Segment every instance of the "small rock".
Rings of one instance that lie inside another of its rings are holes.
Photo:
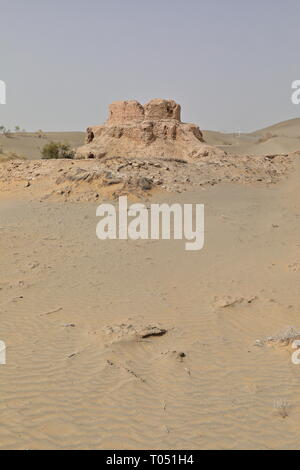
[[[138,180],[138,184],[142,190],[150,190],[152,189],[152,185],[153,183],[151,179],[144,177],[142,177]]]

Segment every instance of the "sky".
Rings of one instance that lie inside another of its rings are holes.
[[[230,132],[242,131],[249,132],[285,120],[300,116],[300,105],[291,104],[292,82],[300,78],[300,0],[58,0],[0,0],[0,80],[5,81],[7,89],[6,104],[0,106],[0,125],[12,129],[17,125],[29,131],[41,129],[45,131],[80,131],[91,125],[101,124],[107,117],[109,103],[116,100],[135,99],[143,104],[153,98],[173,99],[181,104],[183,121],[197,123],[201,128]]]

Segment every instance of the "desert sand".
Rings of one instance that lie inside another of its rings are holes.
[[[291,119],[248,134],[242,133],[229,134],[211,131],[204,131],[203,134],[204,138],[208,144],[215,145],[220,149],[232,154],[254,154],[252,155],[269,154],[284,153],[293,152],[299,150],[300,142],[300,118],[296,119]]]
[[[0,249],[2,266],[0,281],[0,338],[7,344],[7,364],[0,367],[0,449],[298,449],[300,433],[300,367],[291,363],[291,338],[299,337],[300,224],[300,162],[294,121],[252,135],[242,136],[203,132],[206,143],[226,147],[227,156],[217,161],[210,158],[188,163],[145,159],[139,161],[126,159],[102,161],[16,161],[0,164]],[[96,208],[101,200],[113,200],[123,192],[146,203],[156,202],[205,203],[205,248],[197,253],[183,250],[184,241],[119,240],[101,241],[96,238]],[[147,187],[139,182],[150,173],[151,181]],[[127,170],[132,172],[134,183],[130,187]],[[266,142],[258,141],[270,134],[277,134]],[[260,151],[263,145],[273,147],[266,152]],[[273,153],[269,156],[251,157],[262,153]],[[102,165],[109,165],[106,176]],[[237,156],[237,146],[244,157]],[[121,181],[108,182],[118,176]]]

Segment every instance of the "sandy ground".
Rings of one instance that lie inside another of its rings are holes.
[[[295,156],[295,166],[291,167],[288,177],[275,184],[219,184],[212,187],[195,187],[184,193],[153,193],[152,201],[204,203],[206,214],[205,248],[197,253],[184,251],[184,241],[99,241],[95,235],[97,202],[66,202],[21,197],[21,193],[1,193],[0,202],[1,271],[0,276],[0,338],[7,343],[7,365],[0,366],[0,449],[115,449],[242,449],[299,449],[300,423],[300,367],[291,363],[291,347],[265,343],[264,339],[291,326],[299,330],[300,231],[299,158]],[[142,332],[153,325],[167,330],[164,335],[144,338]]]

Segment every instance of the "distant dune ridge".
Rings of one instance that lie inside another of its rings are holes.
[[[26,157],[27,159],[34,160],[41,158],[41,151],[45,144],[51,141],[69,143],[74,148],[76,148],[84,143],[84,132],[18,132],[16,133],[11,133],[8,135],[0,135],[0,163],[1,161],[1,151],[6,154],[10,152],[17,154],[17,155]]]
[[[89,189],[92,197],[99,196],[99,179],[103,175],[114,192],[118,186],[114,174],[126,179],[126,159],[107,160],[108,169],[103,160],[46,160],[0,164],[0,248],[2,275],[0,282],[1,338],[7,345],[7,365],[1,366],[0,416],[0,449],[299,449],[300,421],[299,366],[292,363],[291,339],[297,338],[300,330],[300,309],[299,196],[300,162],[296,155],[269,157],[227,156],[228,160],[204,158],[199,162],[181,163],[153,159],[139,167],[143,160],[132,160],[131,176],[159,175],[166,187],[190,171],[189,192],[153,193],[153,201],[157,203],[193,204],[197,201],[205,205],[205,248],[189,254],[182,248],[183,240],[98,240],[95,233],[97,201],[74,204],[81,187],[85,198]],[[43,183],[46,192],[54,189],[62,195],[60,202],[39,199]],[[288,177],[280,180],[284,167],[289,168]],[[249,185],[235,184],[247,178]],[[142,201],[149,201],[147,190]],[[230,184],[215,184],[222,180]]]
[[[174,102],[155,101],[143,107],[136,102],[116,103],[110,108],[109,123],[88,130],[83,156],[87,156],[94,144],[97,151],[110,142],[114,146],[100,159],[40,159],[40,149],[50,141],[65,142],[82,151],[84,133],[18,133],[0,137],[0,159],[12,158],[0,164],[0,254],[1,260],[0,295],[1,337],[7,348],[6,366],[1,365],[0,416],[0,449],[299,449],[300,421],[299,371],[292,361],[292,342],[300,337],[300,256],[299,249],[300,227],[300,153],[299,148],[300,120],[289,121],[251,134],[225,134],[209,131],[203,132],[194,124],[181,124],[180,107]],[[166,204],[205,204],[205,247],[188,255],[183,248],[184,240],[99,240],[96,236],[96,210],[99,203],[112,199],[117,211],[119,195],[128,195],[133,202]],[[129,157],[136,141],[145,154]],[[151,157],[155,144],[165,153]],[[110,135],[123,130],[122,136]],[[17,159],[18,153],[28,158]]]

